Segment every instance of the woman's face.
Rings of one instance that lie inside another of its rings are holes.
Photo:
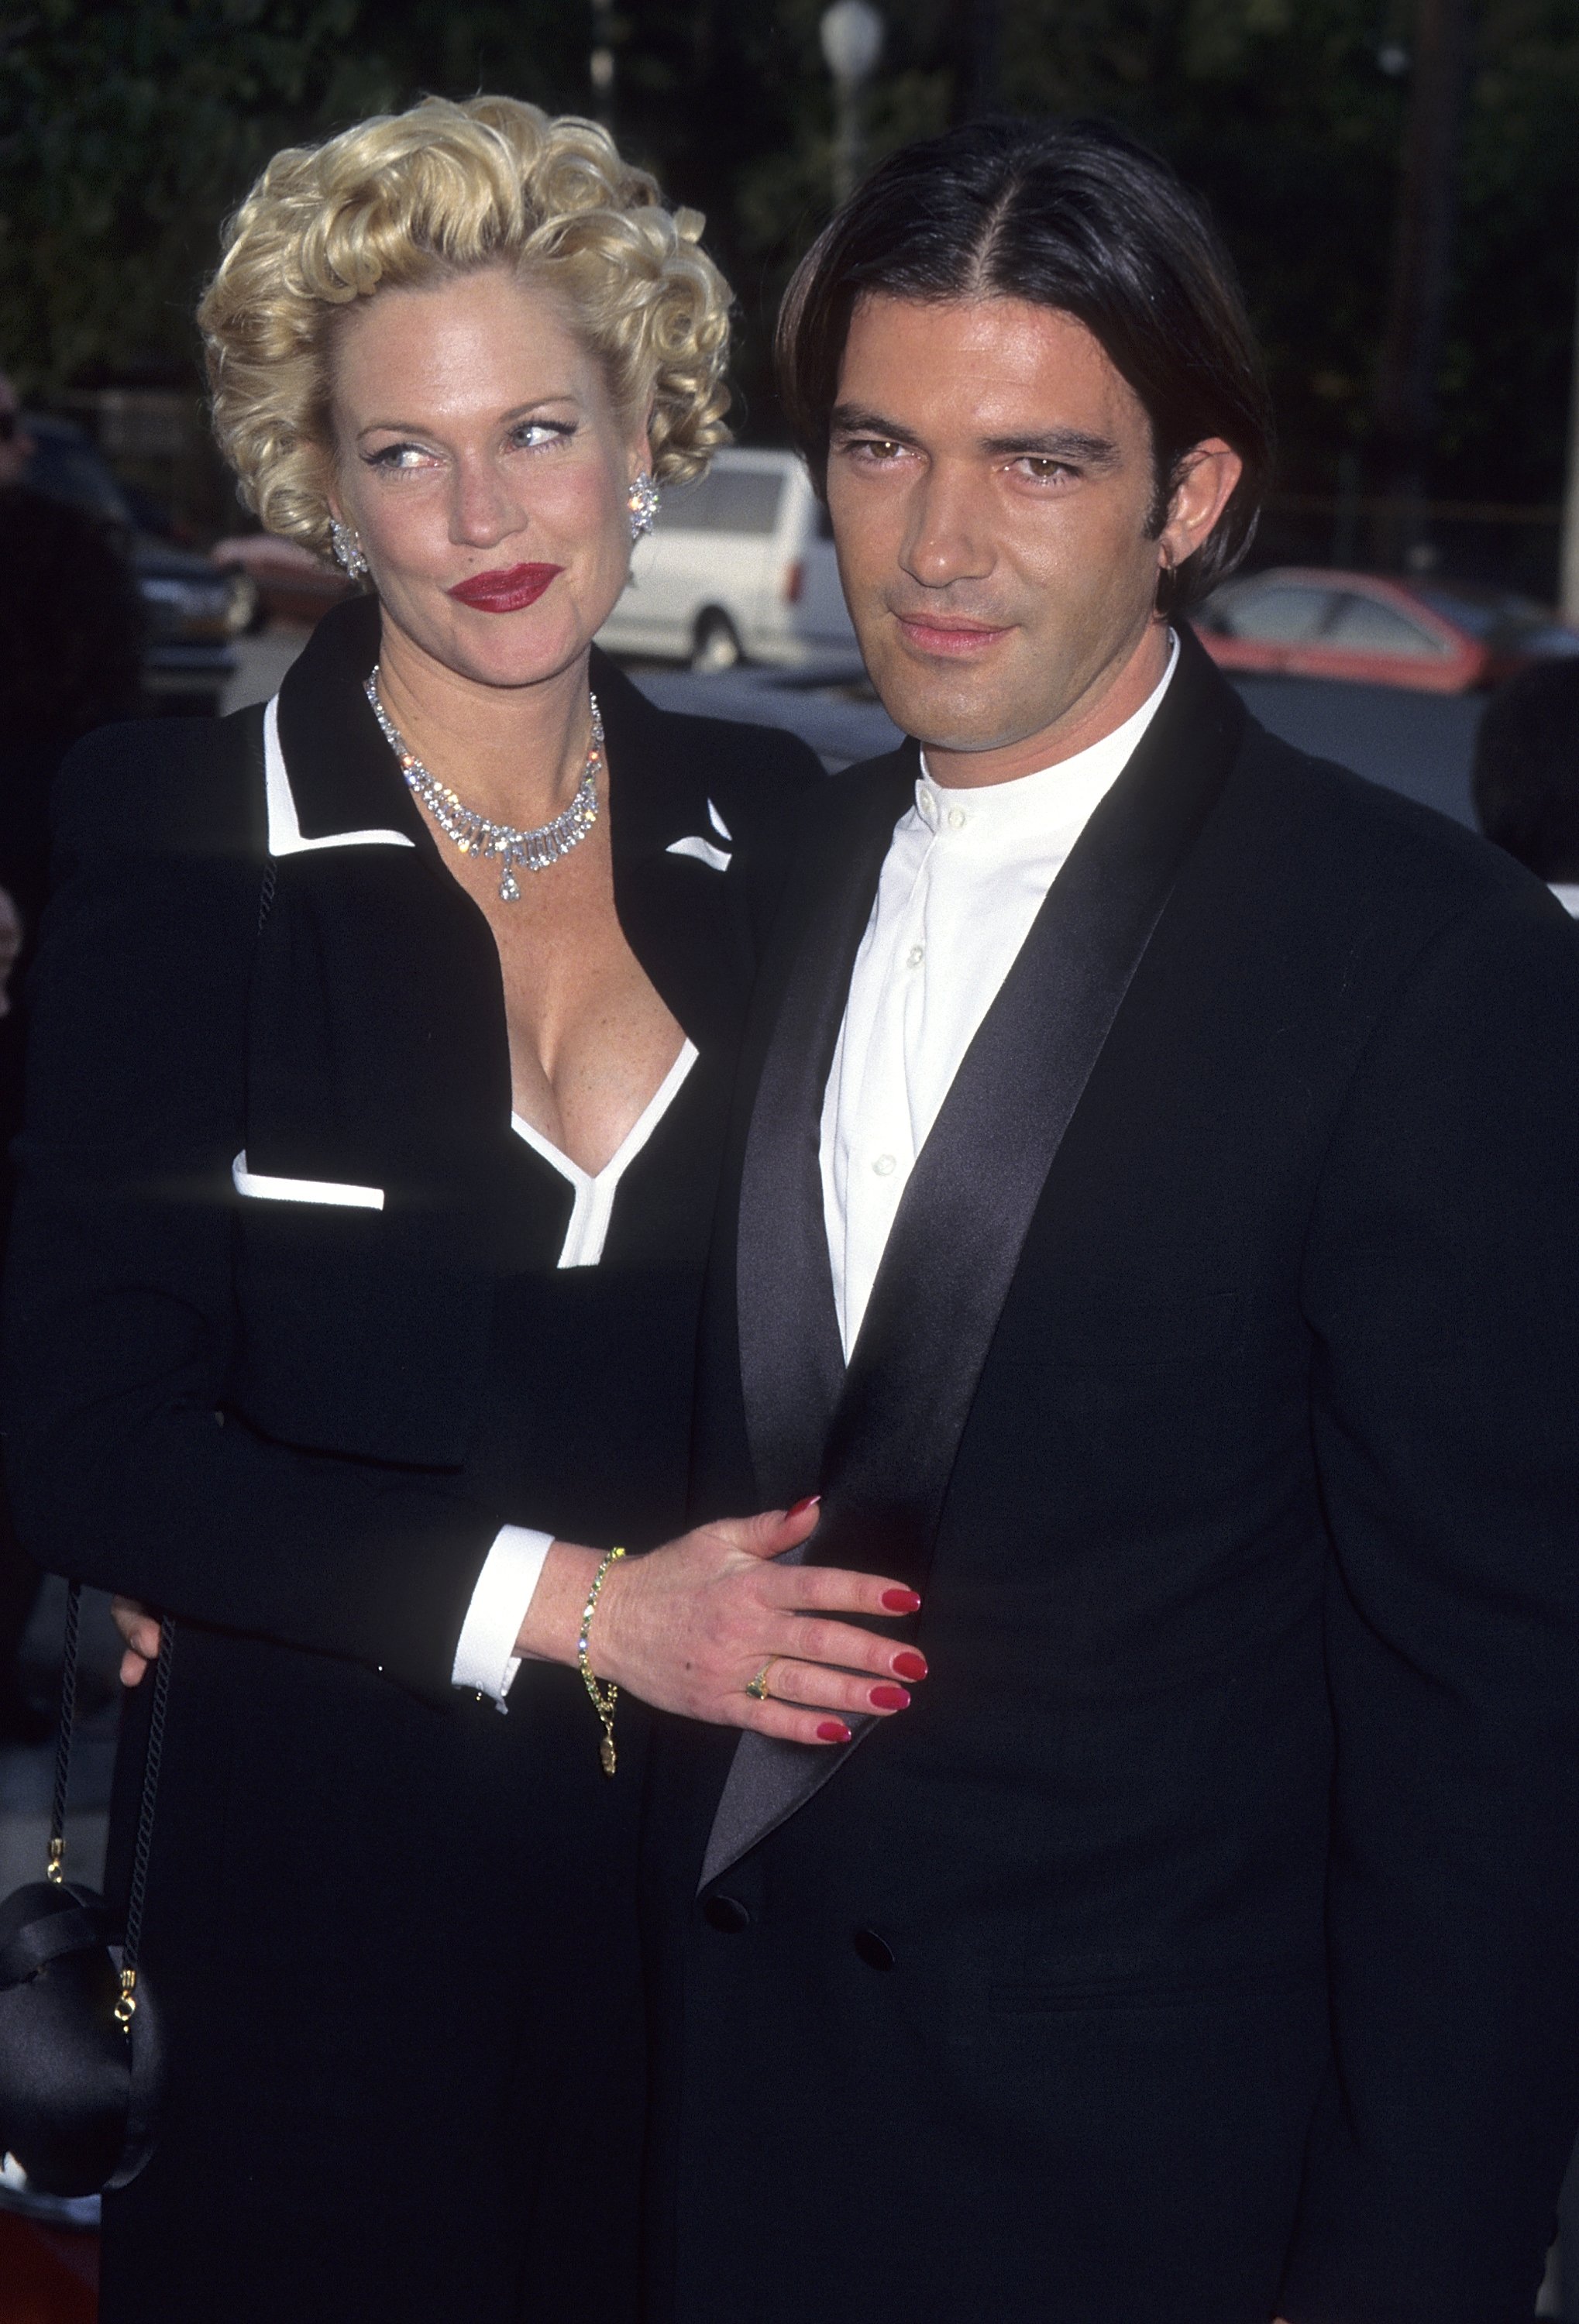
[[[332,370],[334,463],[330,497],[337,516],[358,533],[386,615],[418,649],[457,674],[490,686],[521,686],[551,677],[577,661],[610,612],[626,580],[630,553],[628,486],[650,457],[645,435],[616,414],[599,362],[582,346],[550,296],[499,267],[420,288],[384,290],[349,310],[338,332]]]

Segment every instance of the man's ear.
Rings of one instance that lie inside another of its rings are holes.
[[[1191,447],[1176,465],[1168,517],[1158,539],[1159,562],[1165,569],[1176,569],[1202,547],[1221,517],[1243,472],[1242,456],[1223,438],[1209,438]]]

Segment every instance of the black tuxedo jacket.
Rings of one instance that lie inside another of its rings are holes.
[[[912,1709],[834,1752],[678,1737],[660,1781],[652,1855],[663,1993],[654,2250],[658,2310],[691,2324],[900,2313],[928,2324],[1011,2315],[1091,2324],[1526,2324],[1579,2102],[1579,939],[1540,886],[1476,839],[1264,733],[1189,638],[1174,685],[1130,766],[1091,819],[967,1056],[908,1187],[847,1374],[836,1334],[817,1161],[822,1089],[883,853],[915,779],[913,747],[845,775],[800,863],[759,996],[706,1330],[697,1513],[825,1493],[813,1555],[900,1575],[925,1599],[913,1629],[932,1667]]]

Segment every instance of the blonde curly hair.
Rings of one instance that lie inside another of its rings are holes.
[[[329,538],[330,366],[337,317],[381,288],[416,286],[496,264],[517,269],[556,291],[574,328],[600,361],[621,413],[649,413],[654,474],[660,484],[695,478],[726,437],[730,289],[698,244],[704,220],[694,210],[669,210],[652,177],[623,161],[604,129],[579,117],[551,118],[528,102],[484,96],[461,103],[429,97],[401,115],[371,118],[314,147],[290,148],[275,155],[226,229],[224,257],[199,305],[216,433],[246,503],[266,528],[325,554]]]

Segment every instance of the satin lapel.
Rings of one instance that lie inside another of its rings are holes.
[[[944,1498],[981,1371],[1048,1174],[1189,850],[1226,782],[1245,716],[1238,699],[1188,637],[1174,686],[1128,768],[1089,820],[968,1052],[904,1194],[826,1444],[817,1562],[889,1573],[919,1588],[925,1581]],[[701,1877],[705,1886],[791,1814],[827,1781],[876,1721],[859,1720],[850,1746],[815,1751],[749,1732],[741,1738],[716,1816]]]
[[[845,1374],[824,1222],[818,1146],[823,1097],[854,964],[894,825],[914,785],[915,753],[901,751],[860,776],[828,835],[829,875],[814,885],[793,917],[798,943],[759,1077],[744,1150],[739,1204],[736,1277],[739,1346],[747,1431],[762,1505],[784,1506],[808,1491],[821,1471],[827,1428],[842,1391]]]

